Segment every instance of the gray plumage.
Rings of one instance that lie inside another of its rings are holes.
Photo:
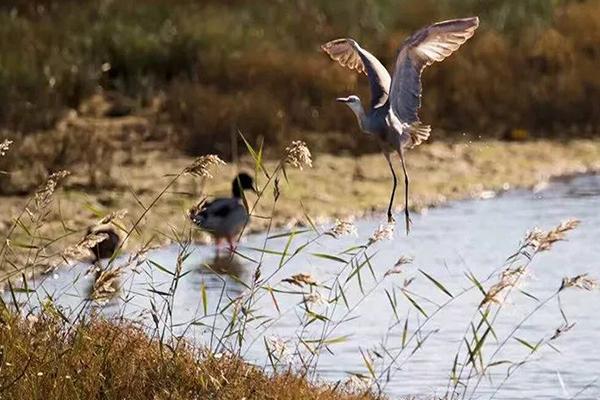
[[[442,61],[454,52],[473,35],[479,24],[477,17],[439,22],[421,29],[405,40],[398,53],[392,78],[378,59],[352,39],[337,39],[324,44],[322,48],[331,58],[343,66],[367,75],[370,84],[371,98],[370,107],[365,111],[360,99],[354,95],[336,100],[348,105],[356,116],[359,126],[363,132],[376,136],[392,172],[394,183],[388,209],[388,221],[393,222],[392,209],[397,181],[390,157],[390,151],[397,151],[400,157],[405,178],[405,213],[407,234],[410,227],[410,217],[408,209],[408,192],[409,180],[404,159],[404,149],[416,146],[428,139],[431,130],[430,126],[421,123],[418,114],[421,104],[421,74],[424,68],[433,63]]]
[[[240,173],[232,182],[232,197],[226,198],[218,198],[208,202],[204,202],[193,208],[189,212],[189,216],[194,224],[213,235],[217,241],[217,248],[220,241],[224,238],[229,242],[231,249],[233,249],[233,243],[249,221],[249,214],[243,199],[243,190],[255,190],[252,177],[245,173]]]
[[[221,238],[234,237],[238,235],[243,227],[249,220],[248,213],[241,199],[232,197],[233,198],[218,198],[210,202],[205,203],[198,213],[191,217],[192,221],[199,227],[207,231],[216,237]]]

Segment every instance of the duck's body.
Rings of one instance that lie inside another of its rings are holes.
[[[248,213],[240,198],[218,198],[210,202],[204,204],[197,214],[192,216],[192,220],[196,225],[210,233],[217,238],[232,238],[238,235],[249,219]]]
[[[190,210],[190,218],[195,225],[211,234],[215,238],[217,245],[217,250],[220,243],[223,239],[227,240],[231,249],[234,249],[234,244],[244,227],[249,222],[249,215],[242,198],[242,194],[243,190],[248,189],[254,190],[252,178],[247,174],[241,173],[232,181],[232,197],[224,198],[217,198],[209,202],[202,203],[197,209]]]

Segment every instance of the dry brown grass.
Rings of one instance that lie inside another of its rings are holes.
[[[141,328],[130,322],[102,320],[98,318],[73,326],[62,321],[51,305],[47,304],[46,311],[39,316],[20,319],[3,309],[0,327],[0,344],[2,351],[2,365],[0,369],[0,397],[8,399],[43,399],[47,400],[94,399],[114,400],[131,399],[180,400],[199,399],[257,399],[305,400],[309,399],[330,400],[367,400],[377,398],[369,394],[353,393],[327,385],[311,384],[299,375],[289,372],[272,376],[234,357],[224,356],[217,358],[180,342],[175,351],[150,338]]]
[[[90,190],[108,189],[114,187],[113,170],[115,165],[131,163],[133,153],[139,151],[143,140],[149,129],[147,119],[142,117],[125,117],[116,119],[90,117],[73,112],[57,123],[53,130],[37,132],[29,135],[0,133],[0,138],[6,136],[13,141],[10,150],[0,160],[0,170],[10,171],[10,174],[0,174],[0,194],[26,194],[36,188],[52,173],[58,170],[76,168],[81,179],[77,184]]]

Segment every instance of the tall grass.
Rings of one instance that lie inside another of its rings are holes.
[[[396,378],[439,331],[429,328],[437,316],[450,311],[449,306],[462,297],[476,295],[471,321],[466,326],[455,355],[447,361],[451,368],[445,398],[477,398],[481,381],[503,369],[505,378],[494,387],[499,391],[535,353],[554,348],[553,340],[568,333],[572,323],[559,307],[560,326],[538,339],[523,338],[524,323],[568,289],[594,290],[597,281],[586,275],[564,278],[549,297],[542,300],[518,287],[538,253],[548,251],[578,225],[578,220],[567,221],[548,231],[535,229],[527,233],[514,254],[484,279],[471,272],[466,274],[467,286],[457,291],[424,270],[410,277],[404,273],[411,260],[403,256],[388,270],[378,267],[378,247],[393,237],[394,225],[383,224],[369,237],[335,253],[321,251],[324,239],[354,234],[355,228],[351,221],[339,221],[331,226],[319,226],[306,214],[304,228],[273,232],[269,222],[262,246],[251,251],[240,247],[223,261],[228,265],[242,258],[250,272],[249,281],[230,276],[243,289],[234,296],[226,290],[226,276],[216,298],[209,299],[204,281],[200,286],[197,311],[185,325],[174,318],[177,292],[190,271],[184,268],[193,251],[194,231],[189,222],[157,233],[157,238],[119,258],[119,251],[105,263],[90,267],[96,278],[86,298],[71,308],[60,307],[61,299],[45,291],[43,283],[59,269],[80,258],[104,238],[67,229],[60,237],[49,238],[38,235],[66,173],[56,173],[37,191],[24,211],[16,216],[0,249],[0,268],[7,272],[1,306],[0,342],[1,346],[0,391],[9,398],[204,398],[214,396],[221,398],[283,398],[366,399],[382,397],[390,381]],[[384,290],[389,301],[389,323],[378,346],[359,350],[355,356],[363,361],[363,372],[353,372],[349,379],[330,386],[317,384],[321,359],[338,345],[356,339],[340,332],[351,321],[362,318],[357,312],[367,299]],[[260,189],[258,197],[247,205],[254,218],[273,218],[255,213],[256,205],[265,201],[274,212],[283,193],[282,186],[291,184],[287,172],[290,168],[311,168],[311,154],[303,142],[291,143],[272,170],[264,164],[262,146],[254,147],[242,137],[255,164],[255,173]],[[204,156],[169,177],[164,187],[157,189],[154,199],[127,214],[115,211],[98,222],[113,225],[126,240],[144,229],[144,219],[184,174],[206,179],[222,162],[217,156]],[[504,337],[494,328],[507,300],[519,301],[516,292],[535,300],[535,305]],[[335,266],[330,276],[320,279],[307,272],[288,274],[286,266],[299,258],[331,262]],[[145,293],[127,286],[126,275],[143,270],[169,277],[166,287],[151,280]],[[171,239],[176,250],[173,265],[160,265],[148,253],[162,241],[161,236]],[[277,322],[290,313],[297,315],[298,325],[286,338],[276,337]],[[147,305],[140,315],[146,318],[131,319],[125,309],[133,294],[147,298]],[[526,350],[522,359],[497,359],[497,354],[511,342],[516,342]],[[103,308],[114,295],[122,298],[125,304],[108,320],[101,316]],[[263,368],[243,360],[262,347],[265,360]],[[199,342],[191,343],[186,336],[198,328],[203,332]],[[428,284],[426,291],[413,287],[415,278]],[[276,239],[284,242],[283,248],[273,248]],[[400,343],[391,344],[389,337],[400,338]],[[9,144],[3,144],[3,152],[10,151]],[[86,268],[81,264],[69,268]]]

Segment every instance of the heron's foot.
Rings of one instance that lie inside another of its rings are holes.
[[[394,224],[396,222],[392,214],[393,213],[388,213],[387,218],[388,216],[388,223],[390,224]]]
[[[405,213],[405,220],[406,234],[408,235],[410,231],[410,226],[411,228],[412,221],[410,217],[410,214],[407,210]]]
[[[406,234],[408,235],[410,232],[410,230],[412,222],[409,218],[407,221],[406,219]]]

